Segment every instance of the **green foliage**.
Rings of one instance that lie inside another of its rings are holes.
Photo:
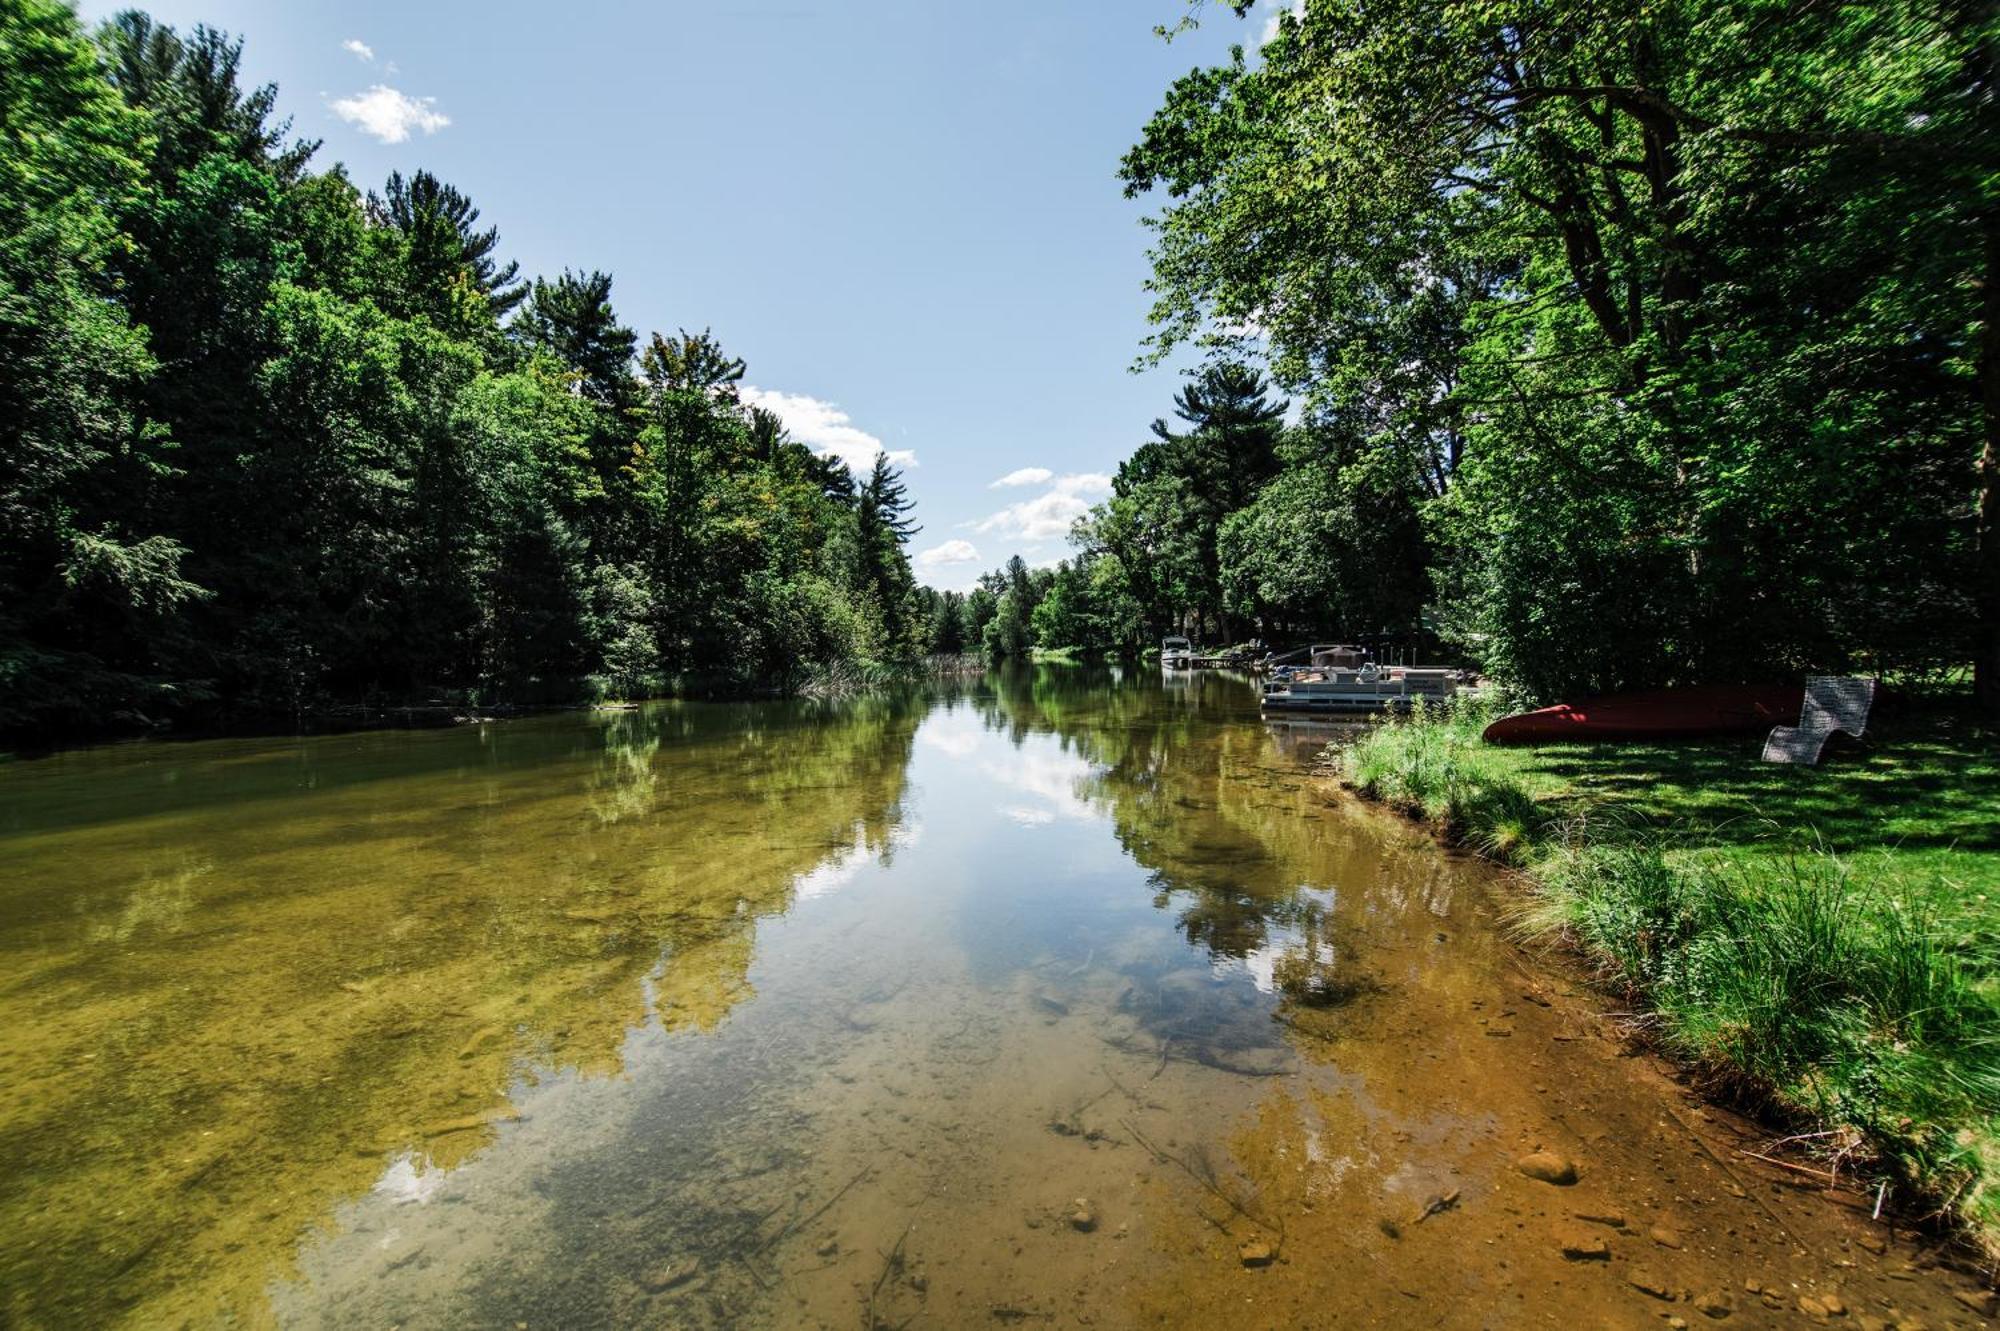
[[[473,700],[493,704],[686,689],[796,689],[816,668],[864,657],[894,660],[921,649],[903,546],[914,527],[897,473],[881,464],[864,488],[736,398],[744,367],[707,333],[651,338],[635,369],[636,336],[618,321],[601,271],[523,284],[470,197],[426,171],[395,175],[365,198],[340,170],[308,171],[315,144],[290,142],[271,89],[239,85],[240,44],[208,28],[185,35],[133,12],[105,24],[94,45],[67,8],[42,0],[0,0],[0,731],[56,736],[219,714],[302,717],[331,702]]]
[[[1361,735],[1341,756],[1349,780],[1364,793],[1424,818],[1452,839],[1473,845],[1498,859],[1511,859],[1528,851],[1547,830],[1552,818],[1514,774],[1483,760],[1478,733],[1505,708],[1499,698],[1458,695],[1439,708],[1421,704],[1407,716],[1389,718]]]
[[[1227,517],[1219,534],[1218,551],[1223,588],[1231,607],[1273,637],[1302,638],[1324,634],[1345,638],[1414,625],[1427,594],[1426,547],[1417,505],[1384,455],[1342,464],[1330,459],[1315,459],[1289,469],[1264,488],[1252,503]]]
[[[1175,397],[1176,416],[1190,428],[1179,432],[1160,419],[1152,424],[1153,437],[1121,465],[1113,481],[1113,496],[1077,533],[1085,551],[1113,557],[1124,575],[1121,593],[1135,603],[1149,628],[1183,627],[1195,637],[1235,638],[1232,602],[1225,596],[1220,534],[1228,517],[1248,504],[1278,470],[1284,404],[1269,402],[1264,378],[1239,363],[1223,362],[1202,369]]]
[[[1991,9],[1972,4],[1848,6],[1773,15],[1759,0],[1615,7],[1554,3],[1311,0],[1261,53],[1180,78],[1123,165],[1128,194],[1166,196],[1154,224],[1155,359],[1190,341],[1228,357],[1259,347],[1324,444],[1288,455],[1289,477],[1229,527],[1226,590],[1238,615],[1318,604],[1355,623],[1340,597],[1356,552],[1429,563],[1446,628],[1493,672],[1542,694],[1840,669],[1932,669],[1973,658],[2000,689],[2000,542],[1995,542],[1992,380],[2000,371],[1992,299],[1995,95],[1984,54],[1996,37]],[[1103,524],[1107,538],[1146,546],[1177,604],[1199,601],[1200,559],[1164,539],[1157,512],[1200,506],[1186,486]],[[1409,581],[1368,560],[1356,569],[1412,622],[1422,602]],[[1409,510],[1422,512],[1428,541],[1409,537]]]
[[[185,548],[143,504],[172,474],[173,453],[167,434],[140,414],[140,389],[156,364],[118,297],[113,262],[120,256],[120,215],[139,206],[150,140],[147,118],[127,108],[102,76],[95,53],[66,7],[38,0],[0,2],[0,682],[0,727],[16,727],[45,715],[70,723],[99,710],[131,714],[170,702],[169,686],[144,640],[169,616],[205,594],[184,572]]]

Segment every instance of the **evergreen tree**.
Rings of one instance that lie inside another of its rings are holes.
[[[911,625],[906,602],[914,583],[902,548],[921,528],[907,517],[912,506],[899,473],[883,453],[877,453],[868,480],[860,486],[857,499],[857,522],[863,570],[862,576],[877,598],[889,642],[901,644]]]
[[[518,281],[518,263],[501,264],[495,255],[499,239],[497,228],[479,229],[480,211],[465,194],[423,169],[407,177],[392,171],[381,195],[369,194],[368,205],[373,223],[399,233],[404,240],[404,264],[407,284],[403,311],[428,315],[442,326],[472,334],[482,330],[484,321],[497,323],[528,297],[530,289]],[[467,308],[467,300],[476,301],[485,318]]]
[[[626,409],[634,403],[633,363],[637,341],[634,331],[620,323],[610,303],[612,276],[599,270],[584,274],[565,271],[556,280],[536,279],[512,326],[512,334],[526,346],[542,350],[578,375],[578,390],[591,401],[607,407]]]

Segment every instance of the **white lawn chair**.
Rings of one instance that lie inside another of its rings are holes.
[[[1799,726],[1776,726],[1768,737],[1763,752],[1763,760],[1816,766],[1831,735],[1843,732],[1857,738],[1863,736],[1874,698],[1877,682],[1870,678],[1818,676],[1807,678]]]

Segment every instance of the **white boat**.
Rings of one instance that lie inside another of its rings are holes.
[[[1409,710],[1419,698],[1441,703],[1457,693],[1457,671],[1446,668],[1380,667],[1371,662],[1345,664],[1347,649],[1316,644],[1312,650],[1313,666],[1277,671],[1264,683],[1261,705],[1266,712],[1299,712],[1341,714],[1360,714]]]
[[[1177,636],[1170,636],[1162,639],[1160,651],[1160,662],[1163,669],[1188,669],[1194,652],[1189,638]]]

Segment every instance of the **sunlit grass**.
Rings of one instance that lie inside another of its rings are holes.
[[[2000,891],[2000,757],[1990,733],[1948,708],[1886,719],[1863,749],[1836,754],[1818,770],[1760,763],[1753,740],[1679,745],[1487,747],[1478,736],[1499,707],[1471,699],[1382,724],[1342,753],[1341,765],[1354,787],[1424,819],[1452,839],[1530,870],[1518,918],[1529,936],[1566,939],[1602,968],[1607,980],[1649,1008],[1660,1042],[1728,1090],[1816,1120],[1870,1149],[1899,1178],[1951,1206],[1991,1248],[2000,1249],[2000,919],[1991,898]]]

